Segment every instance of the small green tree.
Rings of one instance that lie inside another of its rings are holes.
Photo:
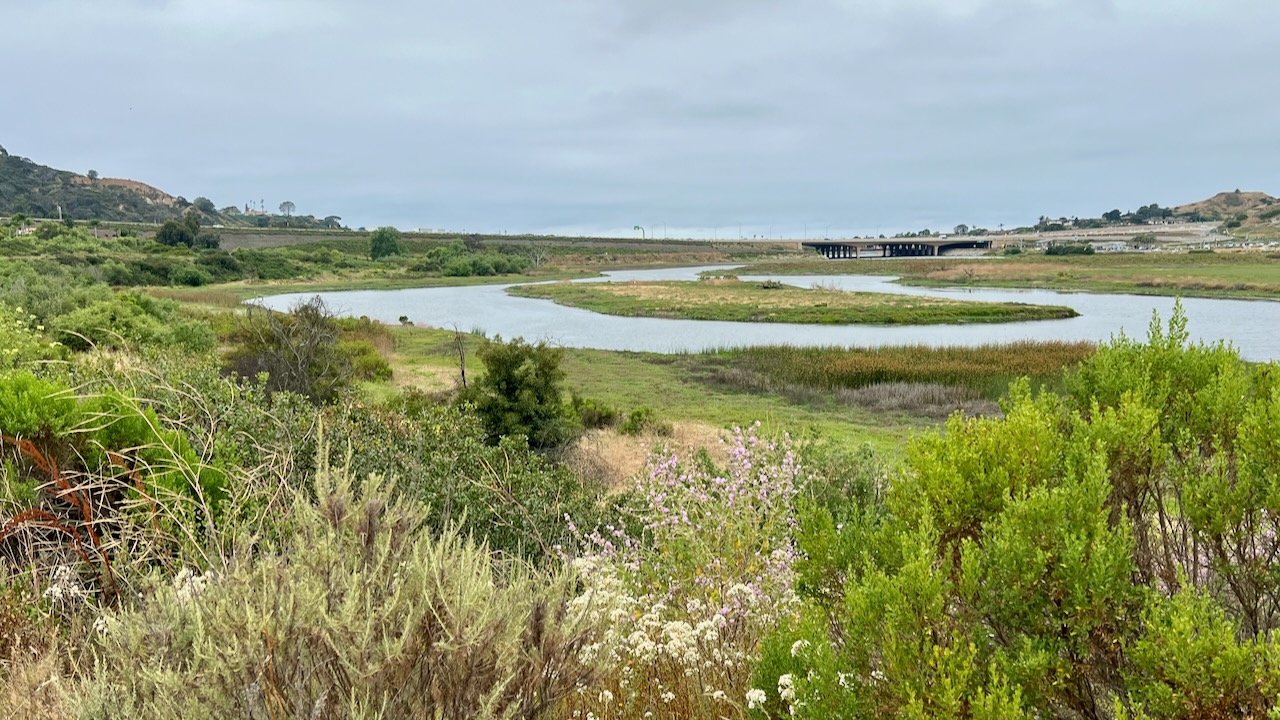
[[[399,255],[401,251],[400,245],[401,233],[395,227],[380,227],[370,235],[370,259],[377,260],[392,255]]]
[[[194,206],[202,212],[212,214],[216,212],[216,207],[212,201],[205,197],[201,196],[196,198],[193,203]]]
[[[524,435],[534,449],[547,449],[562,446],[577,435],[579,428],[571,409],[565,400],[562,384],[565,375],[560,366],[562,352],[541,342],[533,346],[518,338],[506,344],[497,338],[479,351],[478,355],[486,369],[485,375],[464,392],[459,400],[473,404],[493,443],[505,436]]]
[[[292,215],[296,208],[295,204],[291,201],[285,201],[279,204],[280,213],[288,217]]]
[[[195,234],[186,223],[173,220],[169,220],[162,225],[155,237],[156,242],[172,247],[181,246],[191,247],[195,239]]]
[[[90,169],[87,174],[87,177],[92,180],[95,180],[99,178],[99,174],[96,170]]]

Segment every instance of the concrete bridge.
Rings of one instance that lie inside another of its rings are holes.
[[[950,249],[988,249],[992,247],[992,240],[983,238],[955,237],[930,237],[928,238],[908,238],[833,240],[809,241],[802,243],[802,247],[814,249],[828,259],[853,259],[881,257],[937,256]]]

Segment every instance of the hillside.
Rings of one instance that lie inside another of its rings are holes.
[[[125,179],[95,178],[41,165],[29,159],[0,151],[0,215],[22,213],[35,218],[55,218],[59,216],[59,206],[63,216],[79,220],[97,220],[153,223],[180,217],[188,207],[185,201],[143,183]],[[216,213],[205,213],[207,222],[226,224],[227,219]]]
[[[191,202],[141,182],[129,179],[92,177],[39,164],[27,158],[11,154],[0,146],[0,217],[20,213],[32,218],[58,218],[60,206],[62,216],[81,221],[93,220],[116,222],[160,223],[170,219],[177,219],[189,212],[199,213],[203,225],[220,225],[226,227],[275,227],[295,229],[341,229],[341,217],[331,216],[321,219],[311,215],[290,216],[242,213],[234,206],[217,210],[212,203],[200,197]]]
[[[1254,227],[1280,223],[1280,200],[1261,192],[1245,192],[1237,191],[1220,193],[1208,199],[1174,208],[1174,213],[1179,216],[1197,213],[1205,217],[1220,220],[1232,227]]]

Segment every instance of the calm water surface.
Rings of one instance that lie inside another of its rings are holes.
[[[1070,306],[1082,315],[1073,319],[995,324],[907,326],[834,326],[700,321],[615,317],[557,305],[545,300],[511,297],[504,292],[507,285],[318,293],[331,308],[343,315],[367,316],[394,325],[402,315],[417,323],[549,342],[560,346],[639,351],[676,352],[765,344],[873,346],[906,344],[970,345],[1021,340],[1106,340],[1122,331],[1132,337],[1144,338],[1154,310],[1167,320],[1173,307],[1174,298],[1025,290],[960,288],[926,289],[894,285],[890,276],[775,276],[779,280],[796,286],[835,286],[843,289],[978,301],[1015,302]],[[1228,340],[1248,359],[1257,361],[1280,360],[1280,302],[1203,299],[1183,299],[1193,338],[1209,341]],[[610,272],[604,278],[580,281],[692,280],[702,271],[732,267],[720,266]],[[282,310],[316,292],[260,298],[260,304]],[[766,276],[744,278],[748,280],[766,280]]]

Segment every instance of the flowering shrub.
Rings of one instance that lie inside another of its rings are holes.
[[[579,530],[566,518],[579,543],[579,554],[572,562],[586,585],[576,604],[608,622],[609,629],[602,641],[586,649],[604,676],[598,687],[582,689],[570,712],[575,717],[716,717],[742,713],[761,638],[793,609],[794,503],[801,474],[788,437],[775,444],[760,438],[754,428],[733,430],[727,469],[717,469],[704,457],[689,464],[675,455],[655,455],[637,480],[626,519],[588,532]]]
[[[45,341],[40,334],[44,328],[36,323],[36,318],[20,308],[12,310],[0,303],[0,370],[11,369],[35,360],[54,358],[59,350],[58,344]]]

